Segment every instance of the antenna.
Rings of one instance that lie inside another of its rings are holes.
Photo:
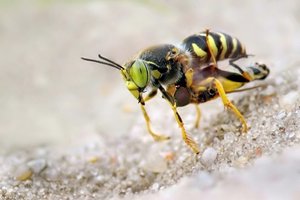
[[[102,56],[99,54],[98,56],[100,60],[96,60],[88,58],[81,57],[81,59],[85,60],[86,61],[94,62],[109,66],[110,66],[119,70],[121,70],[125,68],[123,67],[117,63],[107,58]],[[104,62],[105,60],[107,62]],[[103,59],[104,61],[102,61]]]

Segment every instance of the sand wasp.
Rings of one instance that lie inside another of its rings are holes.
[[[166,44],[150,47],[140,52],[137,57],[122,65],[100,55],[98,56],[100,60],[96,60],[87,58],[82,58],[83,60],[95,62],[118,69],[121,73],[127,88],[138,101],[144,116],[148,131],[156,141],[168,140],[170,137],[154,133],[150,124],[150,119],[145,108],[145,103],[156,95],[158,90],[162,93],[162,97],[167,101],[172,109],[175,118],[181,130],[182,137],[186,144],[196,153],[200,152],[198,145],[187,133],[185,129],[184,124],[177,110],[177,106],[184,106],[192,103],[198,105],[198,104],[220,97],[225,107],[231,109],[241,122],[243,127],[243,131],[247,132],[247,125],[243,116],[227,97],[226,93],[233,92],[247,83],[252,81],[266,78],[269,73],[269,69],[263,64],[256,64],[248,66],[243,69],[235,63],[235,61],[248,56],[244,47],[238,39],[224,33],[216,32],[211,32],[207,30],[187,37],[179,46],[170,44]],[[230,66],[238,70],[238,73],[228,71],[219,69],[217,61],[228,59]],[[196,126],[198,126],[201,113],[199,107],[197,106],[197,113]],[[144,96],[147,87],[152,87],[151,91]]]

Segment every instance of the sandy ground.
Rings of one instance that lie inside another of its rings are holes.
[[[298,53],[300,49],[300,2],[291,0],[281,3],[273,1],[200,1],[156,1],[78,1],[72,2],[0,1],[0,107],[0,199],[149,199],[218,199],[300,199],[300,145],[300,92],[298,78],[300,74]],[[125,88],[119,74],[112,69],[84,62],[79,57],[95,57],[99,52],[121,63],[145,47],[159,43],[179,43],[182,38],[208,27],[235,35],[247,46],[248,52],[256,55],[253,59],[267,64],[272,72],[265,82],[268,87],[229,95],[245,117],[250,128],[246,136],[240,133],[240,122],[229,112],[225,111],[219,100],[200,105],[203,113],[200,129],[193,129],[195,113],[194,106],[179,109],[187,128],[200,145],[202,152],[197,156],[190,152],[181,139],[179,130],[166,103],[159,96],[147,105],[155,129],[171,136],[172,140],[156,144],[148,134],[138,105]]]

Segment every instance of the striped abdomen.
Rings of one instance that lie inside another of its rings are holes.
[[[211,49],[217,61],[229,58],[236,58],[240,56],[246,56],[246,52],[245,48],[238,39],[224,33],[216,32],[209,32],[208,37],[208,41]],[[192,35],[183,40],[181,45],[183,49],[190,52],[192,56],[198,60],[198,64],[202,64],[211,61],[211,56],[208,49],[206,39],[206,32],[200,32],[202,33]]]

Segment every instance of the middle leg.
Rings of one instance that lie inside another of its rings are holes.
[[[193,152],[197,154],[201,152],[200,151],[198,145],[193,139],[192,137],[188,135],[184,126],[184,124],[181,118],[181,117],[178,112],[177,109],[175,101],[161,85],[159,83],[159,89],[162,93],[163,96],[167,101],[172,109],[175,119],[181,130],[183,140],[184,140],[187,145],[191,148]]]

